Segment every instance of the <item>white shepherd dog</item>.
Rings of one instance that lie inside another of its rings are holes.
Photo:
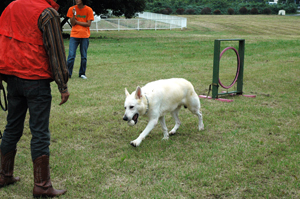
[[[150,119],[146,127],[143,131],[138,138],[130,142],[131,145],[135,147],[140,145],[142,141],[146,137],[159,121],[162,127],[164,136],[163,139],[168,139],[170,135],[174,135],[179,127],[181,123],[178,117],[178,113],[182,105],[183,106],[189,109],[193,114],[197,115],[199,120],[198,129],[200,130],[204,130],[204,126],[201,112],[200,111],[200,102],[199,98],[194,89],[193,85],[188,81],[184,79],[180,78],[174,78],[170,79],[167,79],[150,82],[140,89],[139,85],[136,90],[130,95],[125,87],[125,91],[126,99],[124,104],[125,110],[123,120],[128,121],[128,125],[132,126],[136,124],[138,121],[139,116],[146,116]],[[165,114],[170,112],[175,120],[175,125],[173,129],[169,132],[165,123]]]

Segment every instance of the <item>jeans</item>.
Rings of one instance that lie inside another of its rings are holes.
[[[89,44],[89,38],[78,38],[70,37],[69,52],[67,63],[70,78],[72,76],[73,68],[76,55],[76,51],[79,44],[80,44],[81,63],[80,65],[79,74],[79,78],[81,75],[85,75],[87,63],[87,51]]]
[[[31,151],[32,161],[43,155],[50,155],[49,147],[50,141],[49,120],[52,97],[51,95],[50,80],[27,80],[12,76],[7,76],[7,89],[8,107],[7,124],[4,131],[0,148],[3,155],[16,149],[18,142],[23,134],[24,124],[27,110],[29,110],[30,117],[29,121],[29,125],[32,136],[31,141]]]

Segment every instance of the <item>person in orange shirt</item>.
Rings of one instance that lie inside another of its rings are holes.
[[[87,50],[89,45],[90,29],[91,23],[94,19],[93,9],[86,5],[86,0],[76,0],[76,5],[69,8],[67,15],[70,19],[70,20],[72,27],[70,38],[69,51],[67,62],[69,73],[69,77],[71,78],[73,70],[77,47],[80,45],[81,62],[79,72],[79,77],[83,79],[87,79],[86,75],[87,57]]]

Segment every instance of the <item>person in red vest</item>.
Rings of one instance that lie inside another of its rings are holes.
[[[17,144],[23,134],[24,122],[27,110],[29,110],[30,118],[29,125],[32,136],[31,141],[31,155],[33,163],[34,173],[34,180],[33,197],[55,197],[66,193],[66,190],[57,190],[52,187],[50,176],[49,158],[50,154],[49,148],[50,142],[49,119],[52,98],[50,84],[51,81],[55,81],[61,94],[61,105],[68,101],[69,95],[67,83],[69,74],[67,69],[65,51],[60,24],[60,17],[57,11],[59,7],[55,0],[16,0],[9,4],[0,17],[0,80],[4,79],[7,84],[8,112],[7,119],[7,124],[4,131],[0,148],[1,158],[0,187],[15,183],[21,179],[13,176],[15,155],[17,151]]]

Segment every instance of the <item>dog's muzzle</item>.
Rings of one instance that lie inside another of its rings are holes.
[[[128,117],[125,115],[124,114],[123,119],[124,121],[128,121]]]
[[[131,122],[132,119],[133,120],[135,125],[138,121],[139,114],[137,112],[132,118],[131,120],[126,116],[128,115],[124,115],[123,118],[123,120],[126,121]]]

